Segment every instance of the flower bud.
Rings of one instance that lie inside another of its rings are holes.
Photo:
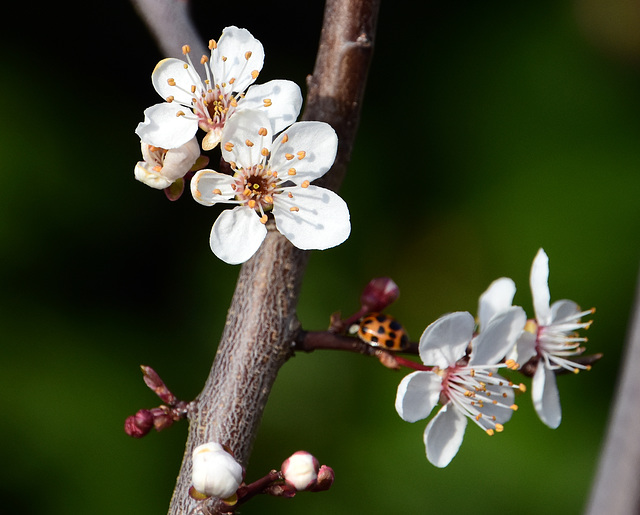
[[[192,482],[194,489],[205,495],[219,498],[224,500],[230,498],[235,494],[243,480],[243,468],[219,443],[211,442],[198,446],[193,452],[193,463]]]
[[[141,409],[134,415],[127,417],[124,427],[126,434],[135,438],[140,438],[146,435],[154,426],[154,416],[149,410]]]
[[[367,308],[367,311],[372,312],[382,311],[393,302],[398,299],[400,293],[399,288],[395,282],[391,278],[385,277],[372,279],[363,290],[360,300],[362,307]]]
[[[197,160],[200,155],[200,147],[196,137],[178,148],[166,149],[152,146],[141,141],[141,148],[143,160],[137,163],[134,170],[135,178],[153,188],[158,189],[165,189],[178,179],[186,175]]]
[[[318,473],[316,485],[311,489],[315,492],[324,491],[329,489],[332,485],[334,481],[335,477],[334,472],[332,468],[326,465],[322,465]]]
[[[281,468],[285,481],[299,491],[305,490],[315,485],[320,467],[318,460],[312,455],[305,451],[298,451],[284,461]]]

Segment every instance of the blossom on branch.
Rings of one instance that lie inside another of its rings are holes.
[[[205,496],[218,498],[234,502],[236,492],[243,481],[243,467],[219,444],[212,441],[195,448],[192,455],[193,461],[192,484],[197,493]]]
[[[135,179],[155,189],[164,189],[169,187],[177,180],[185,176],[200,157],[200,147],[195,137],[177,148],[167,149],[157,147],[141,142],[141,148],[143,160],[137,163],[134,170]]]
[[[267,113],[272,130],[277,133],[295,121],[302,105],[302,97],[299,86],[289,80],[273,80],[261,85],[252,85],[263,66],[264,52],[262,44],[245,29],[232,26],[224,29],[218,42],[211,40],[209,44],[211,56],[203,56],[201,60],[205,73],[204,78],[197,72],[189,56],[190,47],[182,47],[187,62],[174,58],[168,58],[159,62],[152,74],[152,85],[165,101],[145,109],[145,121],[138,125],[136,132],[145,143],[166,149],[179,147],[194,137],[200,126],[206,133],[201,145],[204,150],[211,150],[218,145],[225,125],[235,114],[247,109],[258,109]]]
[[[298,491],[306,490],[312,487],[316,484],[320,467],[319,461],[312,455],[305,451],[297,451],[283,462],[281,469],[284,478],[286,482]]]
[[[334,192],[310,183],[324,175],[334,162],[338,143],[335,131],[327,123],[311,121],[294,123],[274,140],[267,116],[264,112],[248,110],[238,113],[230,119],[224,132],[221,156],[230,164],[234,176],[208,169],[200,170],[191,180],[191,189],[194,199],[207,207],[220,203],[236,204],[235,209],[223,211],[214,223],[210,236],[210,246],[215,255],[227,263],[236,264],[246,261],[258,250],[267,233],[268,212],[273,213],[277,229],[295,246],[304,250],[322,250],[341,244],[350,235],[350,215],[346,203]]]
[[[536,320],[529,320],[516,346],[517,360],[521,363],[529,362],[537,365],[532,381],[532,398],[535,409],[542,422],[551,428],[556,428],[560,425],[562,416],[559,394],[556,381],[556,372],[563,371],[577,373],[581,370],[590,369],[590,365],[579,363],[570,359],[583,353],[585,349],[580,345],[588,340],[577,335],[576,331],[588,328],[593,321],[581,322],[582,317],[593,313],[594,309],[584,311],[572,300],[559,300],[550,305],[550,293],[548,285],[549,268],[548,257],[543,249],[539,249],[531,267],[530,284]]]
[[[429,423],[424,433],[424,440],[428,460],[437,467],[446,467],[456,454],[462,442],[468,418],[490,435],[503,430],[503,424],[507,422],[517,407],[514,403],[514,389],[524,390],[524,385],[516,385],[494,372],[498,368],[512,365],[501,362],[514,345],[525,324],[526,316],[522,308],[515,306],[493,316],[474,338],[475,320],[469,312],[458,312],[445,315],[427,327],[420,339],[419,346],[419,355],[425,365],[432,366],[432,370],[414,372],[403,379],[398,388],[395,408],[402,419],[412,422],[428,417],[438,402],[443,406]]]

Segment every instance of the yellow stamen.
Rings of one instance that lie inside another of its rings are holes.
[[[266,136],[268,132],[266,128],[265,127],[261,127],[258,132],[259,135],[264,137],[265,136]]]
[[[308,180],[305,180],[301,185],[302,188],[306,188],[309,187],[310,183]]]
[[[254,143],[247,139],[245,142],[246,145],[250,147],[251,147],[255,144]]]
[[[245,54],[245,59],[248,60],[251,58],[252,53],[251,51],[247,51]]]
[[[189,45],[183,45],[182,48],[182,53],[185,55],[189,53],[190,53],[191,50]]]
[[[306,156],[306,152],[304,151],[299,151],[297,154],[298,159],[301,160]]]
[[[300,209],[296,206],[292,207],[290,209],[291,212],[298,212],[299,210]]]
[[[263,99],[264,108],[265,107],[270,107],[272,104],[272,100],[270,99]]]
[[[260,221],[262,224],[266,224],[267,222],[267,220],[268,218],[266,214],[264,215],[262,215],[261,219],[260,217]]]

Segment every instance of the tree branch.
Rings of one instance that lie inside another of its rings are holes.
[[[138,14],[148,27],[162,53],[168,57],[183,59],[182,46],[188,43],[191,47],[193,54],[197,56],[209,54],[190,16],[188,0],[131,0]]]
[[[188,496],[192,470],[191,453],[196,446],[209,441],[216,441],[231,448],[238,460],[246,466],[263,412],[278,371],[291,354],[291,344],[296,338],[299,328],[295,310],[308,255],[292,246],[270,223],[268,235],[258,252],[242,267],[219,347],[209,376],[201,393],[191,405],[189,434],[182,465],[169,510],[171,515],[196,513],[196,502]],[[344,176],[354,143],[372,50],[379,0],[327,0],[319,50],[313,75],[308,80],[309,90],[303,119],[325,121],[335,129],[340,140],[335,164],[322,182],[322,186],[337,190]],[[174,38],[162,39],[165,35],[154,31],[160,39],[162,48],[173,45]],[[140,6],[144,0],[135,0]]]
[[[631,515],[640,513],[640,487],[638,480],[640,473],[640,440],[637,435],[640,424],[640,412],[636,407],[640,394],[640,376],[635,369],[640,361],[640,275],[639,275],[634,306],[625,352],[622,360],[621,373],[614,404],[609,420],[606,438],[586,512],[587,515],[599,515],[603,513],[614,513],[618,515]]]

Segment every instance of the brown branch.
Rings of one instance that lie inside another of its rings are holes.
[[[640,412],[636,407],[640,394],[640,376],[635,369],[640,361],[640,275],[639,275],[633,312],[621,368],[621,373],[610,418],[605,441],[596,476],[586,511],[586,515],[599,515],[603,513],[614,513],[618,515],[631,515],[640,513],[640,485],[638,481],[640,474],[640,440],[637,435],[640,424]]]
[[[210,374],[202,391],[192,406],[189,434],[182,465],[169,510],[171,515],[196,513],[196,502],[188,496],[191,477],[191,454],[195,446],[212,440],[230,447],[238,460],[246,466],[261,417],[278,371],[290,355],[291,345],[299,330],[295,311],[308,254],[295,248],[270,224],[267,238],[255,256],[242,266],[220,344]],[[369,64],[371,60],[379,0],[327,0],[324,22],[315,70],[308,82],[310,88],[303,119],[324,121],[332,125],[338,134],[339,148],[335,164],[323,182],[324,186],[336,190],[342,181],[350,158],[356,133]]]

